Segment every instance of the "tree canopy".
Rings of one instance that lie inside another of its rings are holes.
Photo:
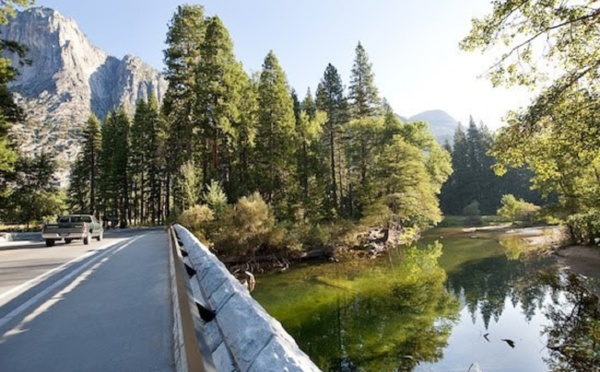
[[[600,103],[598,92],[600,57],[600,7],[597,1],[577,1],[506,0],[494,2],[493,12],[482,18],[473,20],[471,32],[461,43],[462,49],[489,51],[496,47],[505,49],[498,60],[490,69],[490,79],[496,85],[524,85],[536,90],[538,94],[527,108],[509,113],[507,117],[508,126],[501,128],[492,152],[499,160],[496,170],[501,174],[508,167],[526,166],[535,172],[534,185],[544,194],[556,193],[559,198],[559,215],[568,221],[589,219],[599,211],[600,155],[600,130],[596,118]],[[579,230],[574,226],[585,226],[585,223],[569,223],[572,231]],[[598,238],[600,230],[590,234]]]

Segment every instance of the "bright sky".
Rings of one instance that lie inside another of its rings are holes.
[[[501,119],[507,111],[527,104],[527,92],[494,88],[486,78],[479,78],[491,64],[493,57],[459,51],[458,43],[469,31],[471,18],[488,13],[491,8],[490,1],[480,0],[421,0],[417,1],[395,0],[310,0],[298,1],[268,0],[206,0],[201,2],[189,1],[203,5],[207,16],[218,15],[228,29],[235,46],[236,57],[241,61],[248,72],[260,70],[265,56],[272,48],[286,72],[290,86],[303,98],[309,86],[314,93],[328,63],[332,63],[341,74],[344,84],[348,85],[356,45],[360,41],[367,51],[375,73],[375,81],[381,96],[386,98],[399,115],[410,116],[426,110],[441,109],[466,125],[470,115],[494,129],[501,125]],[[164,42],[169,22],[180,2],[171,0],[37,0],[35,5],[50,7],[75,20],[94,45],[119,59],[128,54],[136,55],[159,70],[164,70],[163,59]]]

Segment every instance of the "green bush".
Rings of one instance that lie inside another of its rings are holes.
[[[514,223],[519,221],[527,223],[530,223],[536,220],[539,214],[541,208],[538,206],[520,199],[515,198],[511,193],[506,195],[503,195],[501,200],[502,206],[497,212],[497,214],[506,218]]]
[[[229,255],[252,256],[260,249],[273,243],[273,239],[277,239],[272,234],[275,227],[275,220],[268,205],[257,192],[250,196],[240,198],[236,204],[225,212],[219,224],[219,230],[214,238],[215,248],[222,254]]]
[[[205,244],[209,244],[208,238],[212,227],[212,222],[214,218],[213,213],[209,207],[205,205],[195,205],[182,213],[179,217],[179,223],[189,230],[200,240]]]
[[[206,191],[202,197],[205,202],[210,208],[213,211],[215,220],[219,220],[223,216],[226,211],[228,207],[227,201],[227,197],[221,185],[217,181],[212,180]]]
[[[600,238],[600,210],[596,209],[591,209],[584,213],[580,213],[569,216],[566,221],[569,233],[574,243],[592,245],[596,243],[598,238]]]
[[[471,226],[477,226],[482,224],[482,219],[479,207],[479,203],[476,199],[468,205],[463,208],[463,215],[466,216],[465,220],[465,224]]]

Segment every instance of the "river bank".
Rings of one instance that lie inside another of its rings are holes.
[[[566,238],[564,230],[559,226],[527,227],[514,227],[509,224],[502,225],[470,228],[463,229],[463,232],[473,234],[472,237],[476,237],[476,232],[499,232],[508,235],[521,237],[527,244],[529,250],[544,253],[550,254],[555,257],[560,268],[565,271],[590,278],[596,281],[598,284],[594,286],[595,293],[600,296],[600,247],[594,246],[566,245]]]
[[[600,247],[590,246],[569,246],[555,251],[554,253],[559,263],[565,270],[594,279],[600,282]]]

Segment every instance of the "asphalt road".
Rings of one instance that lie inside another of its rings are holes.
[[[0,371],[173,371],[172,321],[168,261],[168,239],[163,230],[140,230],[105,234],[105,240],[84,245],[77,241],[67,245],[61,244],[48,248],[42,243],[0,247]]]

